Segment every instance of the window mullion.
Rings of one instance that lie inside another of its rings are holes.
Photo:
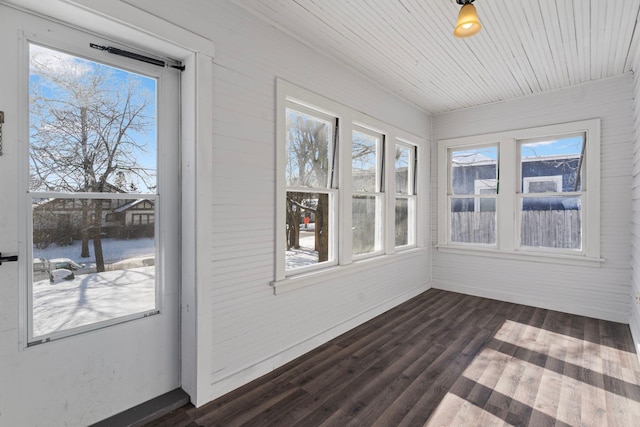
[[[497,202],[497,234],[498,232],[497,240],[498,248],[502,250],[515,250],[518,244],[513,236],[519,236],[519,221],[516,220],[517,202],[516,194],[518,179],[518,156],[515,139],[504,139],[499,142],[499,158],[498,162],[499,174],[499,178]]]
[[[353,206],[352,195],[353,188],[352,181],[352,147],[353,123],[350,117],[344,116],[338,131],[338,138],[341,142],[338,146],[338,163],[341,173],[338,174],[340,191],[338,211],[339,225],[338,257],[340,265],[347,265],[352,263],[353,259],[353,231],[352,210]]]
[[[437,178],[438,185],[437,189],[438,193],[438,201],[437,212],[439,224],[438,231],[438,243],[442,245],[450,244],[451,228],[450,215],[449,211],[451,190],[450,185],[449,167],[451,159],[450,151],[444,146],[438,147]]]
[[[383,251],[388,254],[395,253],[395,226],[396,222],[395,213],[396,184],[395,177],[395,158],[396,140],[393,135],[386,135],[384,138],[384,175],[381,177],[384,183],[385,193],[383,196],[384,209],[382,221],[383,221]]]

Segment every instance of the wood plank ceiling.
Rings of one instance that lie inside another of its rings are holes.
[[[640,8],[640,0],[478,0],[474,3],[484,30],[468,39],[455,39],[452,34],[459,7],[453,0],[234,0],[237,4],[314,48],[358,71],[384,87],[430,113],[444,112],[543,92],[630,72],[638,41],[637,24]]]

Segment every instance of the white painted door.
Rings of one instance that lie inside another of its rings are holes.
[[[19,261],[0,264],[0,425],[87,425],[179,387],[179,173],[179,70],[144,63],[89,46],[114,47],[149,57],[157,56],[0,5],[0,111],[4,112],[0,166],[0,251],[3,256],[19,255]]]

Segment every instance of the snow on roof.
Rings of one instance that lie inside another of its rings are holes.
[[[142,202],[147,201],[153,204],[154,203],[152,200],[148,199],[137,199],[113,210],[115,211],[112,212],[118,213],[123,212],[138,204]]]
[[[54,198],[49,198],[47,199],[41,199],[33,202],[32,204],[34,208],[42,206],[47,204],[56,199]]]
[[[479,153],[473,153],[453,157],[452,160],[454,166],[477,166],[490,164],[494,165],[496,164],[496,160]],[[545,155],[523,157],[522,162],[545,161],[567,160],[579,158],[582,155],[578,153],[573,154]]]
[[[481,162],[495,162],[495,159],[492,159],[489,157],[479,153],[471,153],[455,156],[452,159],[453,162],[459,164],[475,164]]]

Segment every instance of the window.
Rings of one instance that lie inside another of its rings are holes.
[[[540,256],[551,255],[561,260],[599,260],[599,119],[580,122],[441,141],[439,143],[439,247],[443,249],[472,250],[483,250],[495,253]]]
[[[29,229],[32,259],[40,260],[34,266],[28,286],[29,342],[32,344],[158,313],[158,300],[155,260],[157,237],[155,227],[151,225],[142,232],[131,232],[137,228],[129,226],[153,224],[153,214],[134,216],[131,222],[119,221],[116,206],[133,203],[142,198],[157,201],[157,145],[158,77],[139,74],[30,43],[29,48],[29,183],[25,199],[30,218]]]
[[[335,214],[337,177],[335,166],[335,131],[337,119],[317,111],[310,110],[300,105],[293,105],[286,109],[286,153],[287,159],[285,172],[287,189],[286,196],[286,239],[287,243],[286,258],[287,270],[308,270],[320,265],[335,264]]]
[[[586,139],[584,132],[579,134],[560,137],[518,141],[520,167],[518,169],[521,182],[517,201],[520,223],[520,246],[536,248],[558,248],[576,250],[582,250],[582,200],[584,196],[582,175],[585,168],[584,153]],[[562,174],[550,176],[558,173]]]
[[[397,141],[395,147],[395,244],[396,248],[410,247],[415,245],[416,217],[416,205],[417,201],[416,192],[416,147],[399,141]]]
[[[384,143],[383,136],[357,127],[353,132],[352,139],[352,235],[353,239],[352,246],[354,255],[374,254],[382,251],[382,239],[383,191],[384,187],[383,176],[383,161]]]
[[[417,175],[418,144],[411,141],[418,139],[387,124],[378,121],[325,98],[279,80],[278,85],[278,195],[277,210],[278,226],[276,279],[274,283],[276,289],[289,278],[308,278],[307,273],[318,271],[338,271],[342,268],[365,259],[374,259],[417,246],[417,214],[418,210]]]
[[[450,241],[456,243],[489,244],[496,244],[496,219],[497,180],[498,170],[497,163],[499,146],[495,145],[472,147],[461,149],[453,148],[449,150],[449,191],[448,202],[450,218]]]

